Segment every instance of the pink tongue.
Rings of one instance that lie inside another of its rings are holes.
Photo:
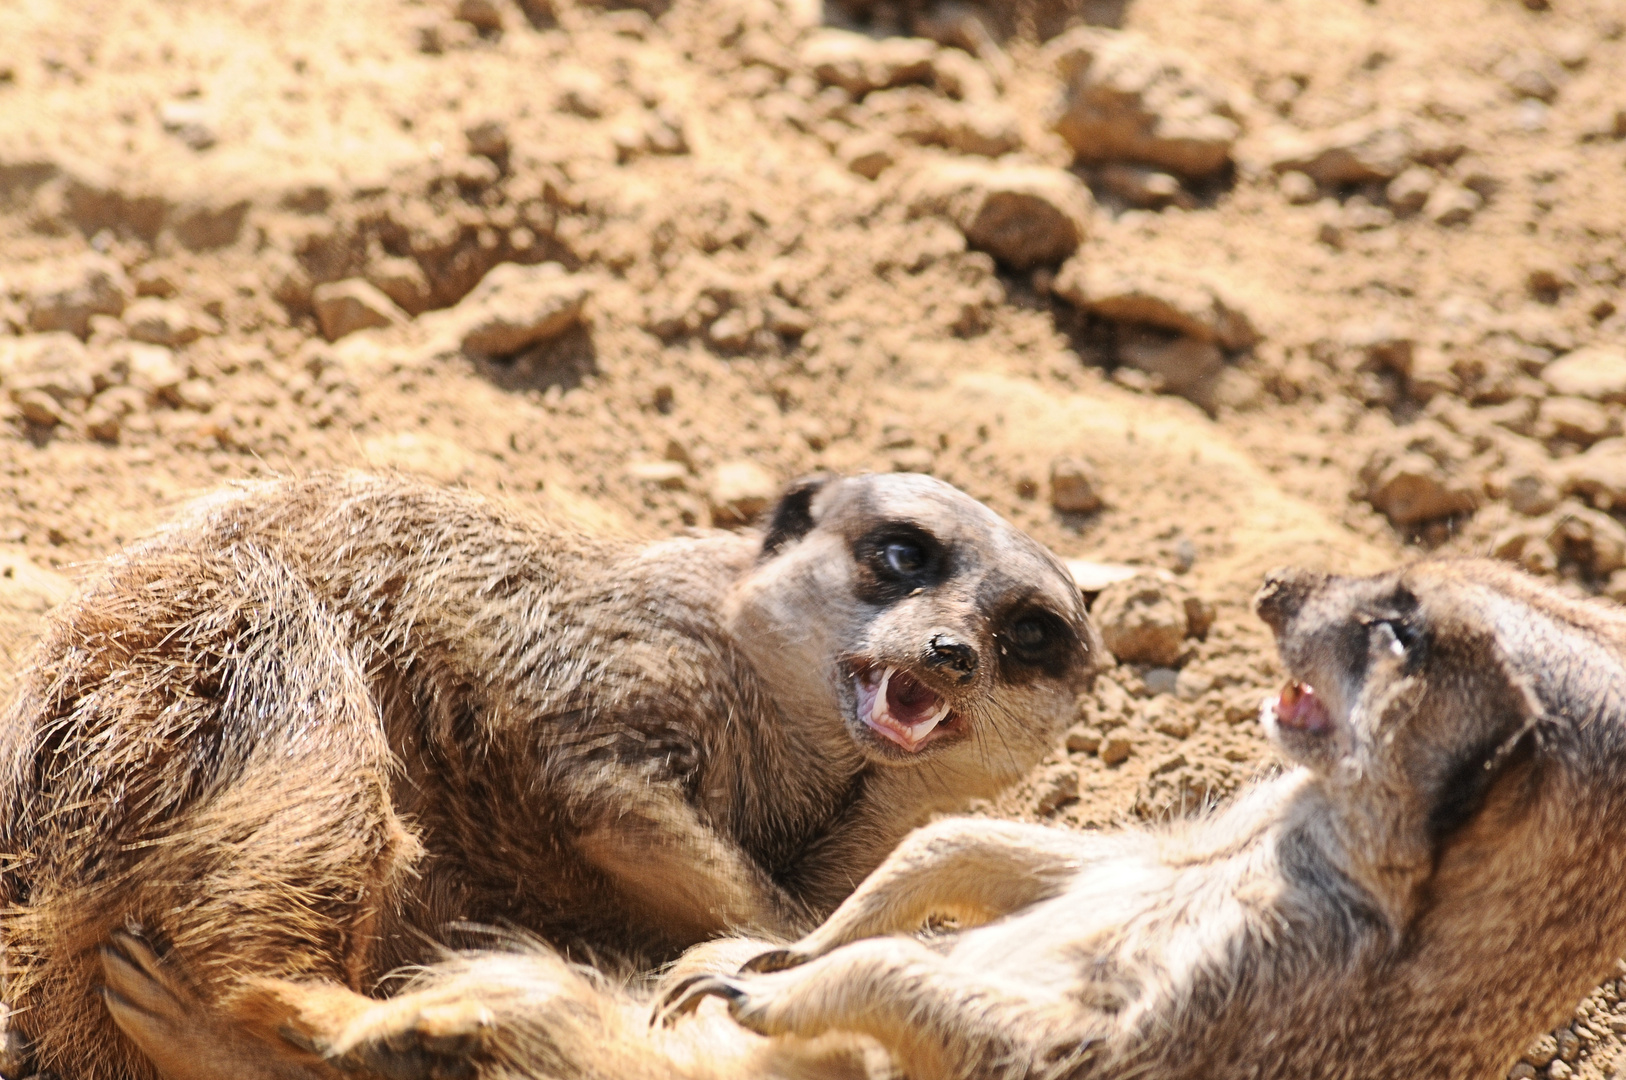
[[[867,670],[856,679],[858,718],[875,732],[911,753],[917,750],[944,719],[945,706],[942,698],[910,675],[894,668]],[[885,700],[879,700],[884,684]]]
[[[894,672],[888,683],[886,706],[893,718],[905,725],[916,724],[933,714],[941,704],[940,697],[905,672]]]
[[[1277,704],[1276,717],[1279,726],[1309,733],[1321,733],[1331,726],[1330,715],[1312,687],[1307,684],[1294,682],[1287,685],[1282,691]]]

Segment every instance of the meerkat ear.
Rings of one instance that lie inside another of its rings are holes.
[[[794,480],[784,489],[771,515],[762,546],[762,556],[769,557],[775,555],[785,546],[805,536],[815,524],[812,514],[812,501],[816,494],[837,477],[832,473],[818,473]]]

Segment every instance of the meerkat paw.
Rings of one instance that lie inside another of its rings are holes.
[[[173,1045],[183,1040],[192,1032],[199,1014],[199,1002],[196,992],[184,978],[161,958],[144,938],[135,932],[120,930],[113,933],[108,944],[99,948],[104,978],[101,995],[116,1024],[142,1048]]]
[[[723,999],[733,1020],[746,1029],[762,1035],[785,1034],[770,1012],[774,995],[761,979],[747,979],[707,975],[698,975],[681,981],[672,987],[657,1003],[651,1019],[652,1026],[670,1026],[680,1017],[695,1012],[705,998],[714,997]]]
[[[788,970],[804,965],[817,957],[813,954],[789,947],[768,950],[758,954],[745,961],[738,970],[742,974],[763,974]]]
[[[279,1033],[285,1042],[345,1072],[398,1080],[456,1080],[476,1074],[476,1058],[486,1051],[495,1027],[494,1014],[478,1001],[428,992],[407,994],[381,1002],[335,987],[268,983],[260,988],[260,1013],[282,1012]]]

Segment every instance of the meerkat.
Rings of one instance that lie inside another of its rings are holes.
[[[590,537],[499,502],[394,476],[327,474],[249,486],[206,500],[176,523],[117,555],[51,619],[0,733],[4,983],[14,1056],[31,1049],[34,1067],[85,1080],[195,1075],[200,1064],[152,1037],[140,1003],[105,988],[97,948],[118,928],[137,925],[189,971],[202,1005],[240,1019],[239,1033],[262,1042],[232,1076],[305,1075],[274,1056],[286,1041],[257,1021],[255,985],[278,978],[349,996],[375,993],[386,972],[425,959],[453,920],[528,929],[575,956],[644,966],[726,931],[793,937],[825,916],[912,827],[1019,779],[1056,741],[1102,650],[1076,585],[1056,557],[968,496],[928,476],[815,477],[787,489],[762,533],[707,533],[646,544]]]
[[[1618,869],[1626,824],[1626,612],[1557,594],[1499,563],[1440,560],[1364,579],[1288,571],[1270,576],[1255,605],[1275,633],[1290,682],[1262,711],[1263,727],[1293,766],[1202,821],[1090,834],[993,820],[943,819],[914,832],[824,923],[793,946],[760,952],[735,975],[677,978],[659,1008],[672,1027],[644,1040],[611,1012],[612,1000],[561,978],[558,958],[520,953],[452,958],[391,1004],[394,1014],[333,1010],[292,983],[276,990],[287,1029],[346,1070],[399,1078],[458,1067],[480,1077],[602,1077],[609,1060],[631,1078],[799,1077],[797,1050],[837,1035],[877,1041],[909,1078],[1361,1079],[1401,1074],[1463,1080],[1503,1077],[1529,1039],[1560,1022],[1626,949],[1626,877]],[[133,983],[167,1004],[182,1030],[191,1020],[161,961],[138,944],[127,965]],[[713,996],[754,1036],[717,1051],[716,1031],[683,1014]],[[920,932],[931,915],[952,915],[956,929]],[[669,1043],[689,1029],[702,1053]]]

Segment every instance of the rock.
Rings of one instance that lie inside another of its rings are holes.
[[[1186,192],[1179,179],[1170,174],[1145,167],[1110,163],[1099,168],[1097,176],[1102,187],[1132,207],[1151,209],[1160,209],[1172,205],[1188,209],[1196,205],[1195,200]]]
[[[1387,370],[1402,376],[1408,376],[1412,373],[1416,344],[1413,333],[1384,315],[1353,319],[1340,327],[1338,337],[1340,344],[1361,357],[1359,367],[1371,370]]]
[[[88,333],[90,316],[97,314],[121,316],[130,294],[130,285],[123,270],[116,261],[101,255],[89,255],[72,266],[35,284],[28,298],[28,324],[30,329],[39,332],[66,331],[83,339]]]
[[[1317,201],[1320,196],[1319,184],[1305,172],[1295,169],[1288,169],[1280,174],[1277,184],[1278,189],[1291,205],[1305,205]]]
[[[1412,166],[1405,169],[1385,186],[1385,198],[1396,215],[1409,215],[1422,210],[1438,182],[1438,176],[1432,170],[1419,166]]]
[[[1133,747],[1128,737],[1120,734],[1107,735],[1100,746],[1098,753],[1100,760],[1108,766],[1115,766],[1127,760],[1131,755]]]
[[[1565,77],[1560,66],[1549,57],[1535,50],[1525,49],[1508,56],[1496,65],[1495,73],[1516,96],[1527,99],[1534,99],[1550,105],[1558,96],[1559,86]]]
[[[166,101],[158,107],[158,118],[163,129],[194,151],[203,151],[215,145],[218,140],[217,126],[213,111],[201,101],[189,99]]]
[[[127,381],[130,386],[146,394],[151,400],[173,400],[179,386],[188,376],[187,369],[178,362],[170,348],[133,342],[123,350],[122,359],[127,371]]]
[[[1558,1057],[1565,1062],[1574,1062],[1579,1054],[1580,1046],[1580,1040],[1574,1031],[1568,1028],[1559,1028],[1554,1034],[1558,1052]]]
[[[1183,600],[1176,598],[1173,585],[1152,575],[1142,575],[1103,588],[1092,609],[1092,616],[1101,630],[1106,647],[1119,661],[1168,667],[1176,663],[1184,649],[1184,641],[1189,625]]]
[[[711,475],[706,494],[714,524],[725,527],[749,525],[769,507],[777,495],[779,487],[777,479],[765,469],[753,462],[744,459],[725,462],[719,465]]]
[[[1433,456],[1418,449],[1407,449],[1397,453],[1381,448],[1370,457],[1360,473],[1365,499],[1400,529],[1477,510],[1481,496],[1477,487],[1461,482]]]
[[[191,343],[207,333],[218,333],[218,327],[204,320],[176,302],[147,296],[133,301],[123,313],[129,339],[172,348]]]
[[[837,147],[836,156],[850,171],[872,181],[896,163],[896,144],[889,136],[868,133],[852,136]]]
[[[582,67],[571,66],[560,71],[555,82],[559,88],[556,104],[557,109],[589,119],[599,119],[605,111],[604,98],[605,87],[602,79],[597,73]]]
[[[1446,226],[1466,223],[1482,206],[1484,201],[1480,194],[1466,187],[1447,182],[1439,185],[1431,192],[1423,208],[1423,214],[1438,225]]]
[[[1109,262],[1081,255],[1068,261],[1058,272],[1052,291],[1074,305],[1115,322],[1147,325],[1170,330],[1202,342],[1213,342],[1225,349],[1241,349],[1252,345],[1260,338],[1250,318],[1230,298],[1216,281],[1184,268],[1116,260]]]
[[[324,337],[331,342],[362,329],[387,327],[404,321],[408,318],[389,297],[363,279],[351,278],[316,286],[312,292],[312,303]]]
[[[174,297],[179,291],[171,271],[157,265],[149,263],[138,267],[131,274],[135,295],[139,297],[155,297],[166,299]]]
[[[1541,402],[1536,435],[1544,439],[1561,439],[1588,447],[1602,439],[1621,434],[1621,425],[1618,417],[1596,402],[1574,397],[1550,397]]]
[[[1544,1034],[1534,1041],[1522,1056],[1522,1060],[1537,1069],[1544,1068],[1557,1057],[1557,1046],[1556,1039],[1550,1034]]]
[[[1066,85],[1051,112],[1051,126],[1070,144],[1079,162],[1127,161],[1154,166],[1187,178],[1209,177],[1225,166],[1241,129],[1227,92],[1206,76],[1191,58],[1157,46],[1137,33],[1081,26],[1056,38],[1046,48],[1046,55]]]
[[[1547,1075],[1552,1080],[1570,1080],[1575,1075],[1575,1071],[1565,1060],[1556,1060],[1549,1065]]]
[[[1507,1080],[1534,1080],[1538,1076],[1536,1069],[1526,1062],[1520,1061],[1512,1067],[1507,1075]]]
[[[1319,133],[1307,133],[1280,127],[1263,136],[1255,152],[1263,166],[1279,173],[1299,170],[1324,187],[1394,181],[1412,162],[1431,165],[1449,163],[1464,152],[1464,147],[1447,129],[1409,117],[1381,114],[1349,122]]]
[[[1060,263],[1076,250],[1086,235],[1094,203],[1086,186],[1074,175],[1064,170],[1041,166],[956,161],[934,162],[913,177],[905,194],[912,215],[941,214],[960,228],[970,246],[984,251],[1016,270]]]
[[[557,262],[529,266],[503,262],[493,268],[460,303],[441,316],[459,330],[461,348],[468,352],[496,356],[511,355],[540,342],[552,339],[581,321],[586,303],[593,291],[587,277],[570,274]]]
[[[929,81],[933,76],[933,60],[937,50],[936,43],[925,39],[892,37],[879,39],[840,29],[821,29],[810,35],[801,47],[800,60],[821,83],[840,87],[856,98],[880,89]]]
[[[1594,345],[1577,349],[1548,364],[1542,371],[1541,378],[1555,394],[1611,402],[1626,402],[1626,350],[1609,345]]]
[[[79,340],[70,333],[58,331],[18,338],[0,338],[0,382],[13,402],[21,406],[25,397],[35,404],[29,407],[42,418],[45,408],[34,395],[42,395],[52,402],[51,409],[57,412],[64,407],[79,407],[110,379],[99,370],[97,361]],[[60,422],[61,414],[49,423]],[[30,416],[36,423],[46,421]]]
[[[1046,767],[1035,780],[1035,812],[1041,815],[1049,815],[1064,804],[1078,800],[1080,795],[1079,770],[1073,765],[1064,763]]]
[[[687,484],[688,470],[682,462],[669,460],[637,461],[628,465],[627,472],[628,476],[638,482],[650,484],[668,490],[682,490]]]
[[[1146,671],[1142,676],[1142,681],[1148,693],[1154,696],[1169,695],[1174,693],[1177,688],[1179,673],[1176,669],[1165,667],[1157,667]],[[1180,737],[1190,733],[1188,727]]]
[[[1010,108],[998,101],[980,102],[970,105],[947,101],[920,86],[878,91],[866,97],[862,108],[853,119],[861,128],[877,133],[890,133],[898,138],[922,145],[939,146],[965,154],[996,157],[1020,148],[1022,140],[1016,116]]]
[[[465,129],[465,136],[470,153],[496,160],[505,159],[510,151],[510,142],[506,125],[500,120],[488,119]]]
[[[429,309],[433,301],[433,290],[419,263],[413,258],[402,256],[384,256],[370,262],[365,274],[367,281],[382,292],[409,315],[416,316]]]
[[[1505,487],[1505,494],[1510,508],[1521,515],[1535,517],[1548,513],[1558,505],[1561,493],[1554,482],[1547,476],[1534,472],[1521,472],[1507,481]]]
[[[1093,513],[1103,506],[1100,478],[1096,471],[1089,463],[1074,458],[1059,458],[1052,463],[1050,473],[1051,501],[1053,508],[1064,513]]]
[[[1149,335],[1137,335],[1119,345],[1118,358],[1120,362],[1154,377],[1152,387],[1160,392],[1180,395],[1212,413],[1214,404],[1213,393],[1217,385],[1217,378],[1224,367],[1224,357],[1216,343],[1188,337],[1165,340]]]
[[[1103,742],[1103,734],[1096,729],[1082,725],[1076,725],[1067,732],[1065,739],[1065,748],[1072,753],[1094,754],[1099,751]]]
[[[1576,507],[1558,510],[1544,536],[1561,563],[1573,563],[1595,578],[1603,578],[1626,566],[1626,528],[1609,515],[1595,510]]]
[[[1088,594],[1097,594],[1113,583],[1130,579],[1143,572],[1140,568],[1127,565],[1102,563],[1086,560],[1067,560],[1066,564],[1081,592]]]
[[[1626,438],[1609,438],[1597,442],[1584,453],[1563,460],[1556,468],[1556,483],[1563,492],[1579,496],[1600,509],[1611,510],[1618,507],[1626,510]]]
[[[457,0],[454,17],[460,21],[466,23],[482,33],[497,33],[503,29],[503,11],[494,0]]]

